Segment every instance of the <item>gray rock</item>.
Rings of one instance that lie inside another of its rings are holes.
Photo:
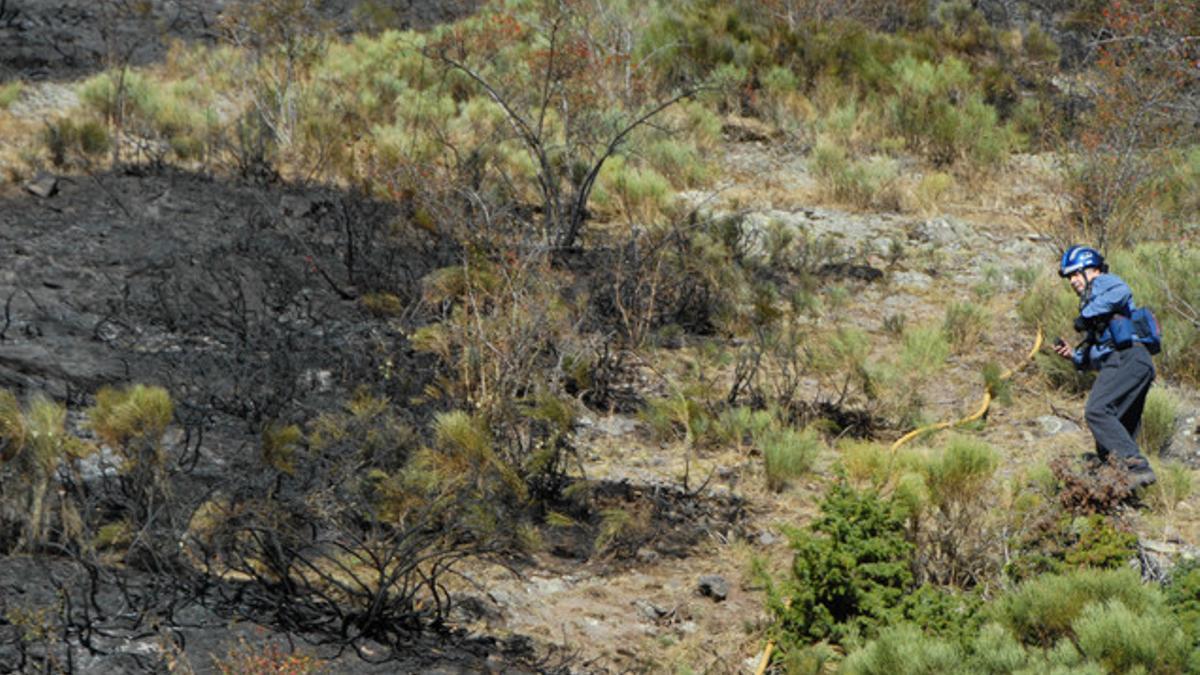
[[[567,587],[563,580],[558,578],[532,577],[529,591],[545,595],[551,595],[563,592]]]
[[[1163,450],[1165,454],[1183,459],[1185,461],[1191,460],[1194,462],[1196,457],[1200,454],[1200,417],[1192,412],[1182,416],[1177,422],[1172,436]]]
[[[596,417],[586,414],[577,416],[576,426],[581,429],[587,430],[598,435],[609,436],[619,436],[628,434],[636,431],[640,423],[637,419],[628,416],[616,415]]]
[[[650,621],[657,621],[667,615],[668,611],[658,606],[653,603],[643,599],[633,600],[633,604],[640,616]]]
[[[58,191],[58,178],[52,175],[42,173],[25,183],[24,188],[30,193],[42,198],[49,198],[55,195]]]
[[[721,575],[705,575],[699,578],[698,590],[703,596],[712,598],[715,602],[720,602],[724,600],[728,597],[728,583]]]
[[[947,217],[939,217],[916,223],[911,226],[910,233],[913,239],[924,242],[930,242],[944,245],[964,241],[970,237],[970,227],[955,219]]]
[[[1049,437],[1067,433],[1074,433],[1081,430],[1077,424],[1069,420],[1052,415],[1047,415],[1037,418],[1035,421],[1038,427],[1038,432],[1041,437]]]
[[[655,550],[641,546],[636,552],[635,556],[638,561],[647,564],[655,562],[659,559],[659,555]]]
[[[910,271],[898,271],[892,273],[892,281],[896,287],[920,290],[924,290],[929,288],[933,283],[933,278],[929,275],[922,272]]]
[[[488,596],[501,610],[506,607],[512,607],[518,605],[512,593],[506,590],[498,588],[493,588],[488,591]]]

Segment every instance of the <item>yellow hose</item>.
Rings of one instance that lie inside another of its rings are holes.
[[[987,384],[979,406],[975,412],[956,421],[941,422],[917,428],[907,433],[895,441],[890,448],[892,453],[909,441],[925,433],[970,423],[984,417],[993,399],[993,394],[991,386]],[[1009,379],[1026,364],[1033,359],[1042,346],[1044,337],[1040,325],[1036,334],[1035,341],[1025,360],[1016,366],[1007,370],[998,377],[1001,381]],[[773,640],[769,640],[766,644],[759,662],[755,675],[764,675],[768,667],[775,644]],[[785,603],[785,607],[790,606],[790,598]]]
[[[985,389],[978,409],[973,413],[956,421],[946,421],[920,427],[909,432],[895,441],[890,448],[893,453],[899,448],[913,439],[925,433],[970,423],[982,418],[988,410],[993,398],[992,388],[989,384]],[[1040,325],[1037,330],[1035,341],[1033,346],[1024,360],[1014,368],[1010,368],[999,376],[999,380],[1007,380],[1036,355],[1043,343],[1043,332]]]

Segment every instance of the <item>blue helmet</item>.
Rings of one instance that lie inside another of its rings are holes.
[[[1093,248],[1077,245],[1073,245],[1062,254],[1059,273],[1061,277],[1066,277],[1076,272],[1089,268],[1096,268],[1102,272],[1107,269],[1103,256]]]

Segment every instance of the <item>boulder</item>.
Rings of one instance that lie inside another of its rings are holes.
[[[712,599],[717,602],[725,600],[728,596],[728,583],[721,575],[705,575],[699,578],[698,589],[699,593],[704,596]]]

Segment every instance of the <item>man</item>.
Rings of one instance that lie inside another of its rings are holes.
[[[1093,248],[1072,245],[1062,256],[1059,272],[1080,298],[1079,316],[1075,320],[1075,330],[1087,333],[1084,342],[1074,350],[1060,337],[1052,349],[1063,358],[1072,360],[1078,370],[1099,370],[1085,406],[1085,418],[1096,443],[1098,460],[1105,463],[1115,456],[1116,463],[1127,471],[1130,489],[1137,489],[1153,484],[1156,477],[1147,460],[1141,454],[1135,440],[1147,394],[1156,375],[1150,353],[1130,332],[1128,319],[1135,308],[1129,286],[1116,275],[1110,274],[1101,254]]]

